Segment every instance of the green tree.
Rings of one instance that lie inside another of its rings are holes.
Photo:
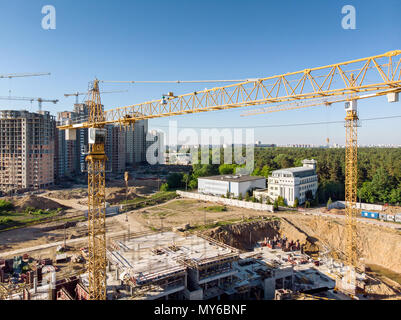
[[[192,189],[196,189],[198,185],[197,179],[191,179],[189,183],[189,188]]]
[[[261,169],[258,167],[256,167],[251,174],[253,176],[261,176]]]
[[[167,181],[169,188],[178,188],[183,186],[183,182],[182,184],[183,178],[183,173],[177,173],[176,172],[169,174],[167,177]]]
[[[250,193],[247,191],[245,194],[245,201],[249,201],[250,199]]]
[[[380,167],[376,172],[372,180],[372,187],[375,191],[375,195],[377,200],[384,203],[385,202],[389,202],[391,191],[394,184],[394,180],[383,167]]]
[[[243,200],[243,198],[242,193],[239,193],[238,198],[238,200]]]
[[[278,205],[283,207],[286,206],[284,198],[282,196],[278,196],[277,200],[278,204]]]
[[[13,207],[14,207],[12,203],[3,199],[0,199],[0,212],[8,211],[13,209]]]
[[[185,187],[187,191],[189,180],[190,182],[190,175],[186,173],[184,175],[183,173],[182,180],[183,184],[185,184]]]
[[[397,204],[401,203],[401,186],[400,186],[397,188],[392,190],[389,196],[389,202],[393,204]]]
[[[294,162],[292,158],[287,154],[278,154],[274,159],[274,161],[276,164],[278,168],[287,168],[292,167]]]
[[[268,178],[271,174],[272,170],[268,165],[264,165],[261,171],[261,176],[265,176],[263,177]]]
[[[160,191],[168,191],[169,190],[169,186],[168,183],[163,183],[160,188]]]
[[[294,166],[297,167],[302,167],[303,166],[302,161],[304,159],[296,159],[294,162]]]
[[[236,165],[234,164],[221,164],[218,169],[220,174],[223,175],[229,174],[233,174],[235,170]]]
[[[297,208],[299,205],[299,199],[296,197],[294,201],[294,208]]]
[[[327,203],[326,207],[329,208],[329,207],[332,203],[332,201],[331,197],[330,197],[327,202]]]

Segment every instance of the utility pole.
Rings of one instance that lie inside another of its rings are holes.
[[[126,187],[126,199],[125,203],[127,206],[128,196],[128,185],[129,175],[128,171],[125,171],[124,176],[125,183]],[[128,218],[127,211],[126,212],[126,222],[128,222]]]
[[[66,250],[66,221],[64,224],[64,250]]]

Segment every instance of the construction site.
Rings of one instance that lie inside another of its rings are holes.
[[[43,109],[42,103],[58,104],[59,100],[10,95],[14,89],[9,81],[8,96],[0,96],[10,106],[0,112],[0,300],[197,300],[202,301],[285,300],[401,300],[401,175],[398,159],[389,159],[390,149],[367,151],[360,158],[362,120],[391,120],[401,115],[384,116],[381,105],[370,105],[373,118],[362,119],[359,112],[372,100],[393,106],[401,101],[401,50],[378,44],[378,52],[363,49],[335,52],[329,47],[318,56],[311,53],[300,56],[301,49],[278,48],[278,54],[269,47],[252,51],[274,55],[267,68],[244,66],[239,75],[255,73],[254,77],[231,78],[233,66],[256,58],[243,51],[216,80],[154,80],[159,75],[167,77],[179,68],[185,76],[198,63],[200,70],[235,53],[239,43],[232,41],[232,47],[221,48],[224,56],[206,60],[207,52],[217,52],[214,47],[196,48],[196,60],[185,66],[183,57],[169,60],[165,56],[193,36],[173,42],[170,36],[144,37],[142,57],[131,58],[140,50],[129,45],[143,37],[125,29],[109,37],[111,51],[122,56],[112,56],[96,43],[83,44],[94,49],[84,58],[71,54],[74,65],[80,65],[65,87],[75,85],[85,77],[86,92],[64,93],[64,98],[75,97],[73,109],[58,112],[56,116]],[[254,139],[254,128],[302,127],[309,125],[326,125],[326,141],[312,150],[303,142],[323,138],[320,131],[297,128],[283,133],[261,134],[268,144]],[[108,85],[118,84],[127,89],[140,85],[157,88],[135,90],[135,98],[104,98],[104,94],[126,92],[130,90],[106,91]],[[182,126],[191,139],[178,141],[176,128],[159,119],[189,119],[190,127]],[[41,23],[43,33],[56,29],[54,6],[45,6],[41,13],[50,12]],[[328,124],[340,123],[343,145],[330,143]],[[133,25],[151,11],[166,12],[156,6],[150,10],[144,6],[137,17],[119,17],[116,21],[130,21]],[[22,87],[28,92],[47,87],[59,93],[65,88],[50,82]],[[380,147],[378,131],[364,136],[366,149]],[[38,104],[38,111],[13,110],[12,101]],[[43,76],[51,73],[0,74],[0,79]],[[285,113],[292,117],[299,123],[282,124],[273,115]],[[204,140],[203,131],[211,119],[219,119],[221,125],[207,128],[209,141]],[[253,7],[248,24],[257,31],[257,10]],[[152,69],[153,56],[162,51],[164,63]],[[307,110],[324,110],[327,121],[316,120],[322,115],[309,116]],[[132,36],[123,48],[118,48],[117,35]],[[343,21],[338,35],[356,27]],[[250,141],[239,140],[238,129],[245,129]],[[301,39],[308,31],[298,35],[290,34],[285,42]],[[212,35],[201,20],[199,34]],[[170,128],[167,139],[163,130],[150,130],[158,125]],[[147,78],[142,80],[120,80],[133,74]],[[218,74],[220,62],[209,70],[209,74]],[[232,115],[235,111],[240,116],[253,118],[238,121]],[[389,129],[382,126],[384,139],[390,138]],[[158,27],[170,35],[169,23]],[[392,138],[391,150],[400,148]],[[158,41],[164,44],[159,48],[149,44]],[[95,51],[106,55],[97,61]],[[199,114],[210,117],[198,123]],[[154,93],[153,100],[140,100]],[[295,52],[292,56],[285,57],[283,52]],[[266,126],[267,115],[274,119]],[[172,32],[176,38],[182,27]],[[106,16],[97,21],[109,23]],[[340,118],[329,120],[330,113]],[[338,104],[342,106],[341,111],[332,107]],[[215,38],[215,47],[223,40]],[[193,12],[203,9],[194,6]]]
[[[162,205],[159,210],[174,204],[174,208],[188,208],[200,219],[190,224],[182,224],[186,217],[169,224],[165,220],[164,231],[151,231],[143,216],[149,208],[128,212],[128,221],[120,230],[116,226],[125,221],[124,214],[107,218],[108,223],[114,225],[114,229],[108,229],[106,277],[107,281],[107,299],[138,300],[256,300],[290,299],[305,300],[400,299],[401,285],[390,279],[362,269],[355,275],[356,285],[351,296],[345,279],[348,269],[344,261],[344,253],[339,251],[343,229],[336,230],[334,217],[316,218],[303,214],[286,213],[264,214],[250,210],[239,211],[237,219],[231,219],[230,223],[217,223],[202,231],[198,228],[204,226],[203,213],[196,214],[196,206],[202,208],[211,204],[182,199]],[[2,298],[17,300],[40,299],[66,300],[89,299],[87,264],[89,254],[85,238],[65,238],[65,229],[60,227],[55,242],[29,247],[29,240],[19,249],[2,253],[0,261]],[[399,244],[399,232],[383,228],[378,229],[368,225],[361,230],[366,244],[363,254],[367,264],[380,265],[396,271],[401,262],[392,254],[394,247],[385,247],[386,243]],[[224,215],[209,213],[206,221],[228,221]],[[227,208],[231,218],[236,216],[236,208]],[[75,227],[70,225],[66,230],[69,235]],[[57,229],[50,229],[50,233],[56,236]],[[376,234],[384,238],[378,243]],[[81,222],[83,231],[87,222]],[[365,241],[377,244],[371,246]]]

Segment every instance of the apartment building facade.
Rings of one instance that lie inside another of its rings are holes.
[[[0,188],[3,193],[12,193],[20,191],[37,189],[47,187],[54,183],[55,149],[55,137],[56,123],[55,118],[46,111],[42,111],[39,113],[32,113],[27,111],[5,110],[0,110]]]
[[[316,160],[310,160],[306,159],[302,161],[303,165],[302,167],[296,167],[277,170],[273,171],[268,180],[268,196],[272,201],[276,200],[279,196],[283,197],[287,205],[294,205],[296,197],[301,205],[303,203],[307,200],[307,194],[309,190],[314,198],[316,194],[318,186],[318,177],[316,173]]]

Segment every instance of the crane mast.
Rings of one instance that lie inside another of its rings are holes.
[[[90,125],[89,130],[89,153],[86,158],[88,170],[88,248],[89,258],[88,264],[89,292],[91,300],[106,300],[106,236],[105,203],[105,167],[107,159],[105,152],[105,136],[104,125],[97,124],[105,119],[101,103],[99,89],[98,80],[94,80],[93,86],[89,91],[89,121]]]
[[[358,151],[357,138],[358,116],[356,110],[347,110],[345,121],[346,134],[345,163],[345,191],[346,213],[346,261],[349,266],[357,266],[356,245],[356,217],[358,209],[356,208],[357,196],[357,155]]]
[[[345,144],[345,205],[346,203],[345,214],[346,224],[345,241],[346,243],[345,248],[346,262],[350,269],[358,265],[357,248],[356,215],[357,217],[358,210],[356,206],[357,198],[358,167],[357,163],[358,145],[358,127],[359,121],[357,109],[357,102],[359,101],[353,99],[354,94],[349,94],[349,100],[345,104],[346,117],[345,118],[346,139]],[[349,276],[349,281],[354,287],[355,283],[355,280],[352,275],[356,273],[351,272],[347,275]],[[351,73],[349,82],[352,89],[355,83],[355,78],[353,73]]]

